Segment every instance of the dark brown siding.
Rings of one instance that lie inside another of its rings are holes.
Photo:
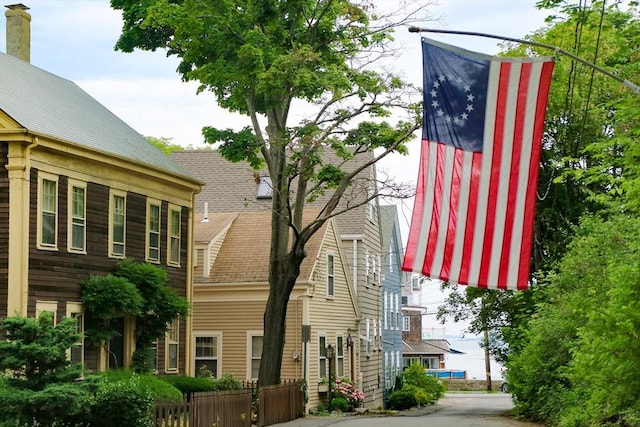
[[[87,183],[87,254],[68,253],[67,248],[67,214],[68,178],[63,176],[59,176],[58,195],[58,251],[41,250],[37,249],[37,198],[38,188],[37,170],[32,170],[31,179],[29,297],[28,314],[35,315],[36,301],[58,301],[57,317],[62,318],[66,313],[66,302],[80,302],[80,283],[91,275],[101,275],[111,273],[119,260],[108,257],[109,188],[93,183]],[[126,255],[140,262],[145,261],[146,233],[146,196],[128,192],[126,204]],[[170,283],[182,297],[186,295],[187,228],[188,208],[183,207],[183,226],[181,258],[182,264],[180,268],[166,266],[166,237],[167,209],[163,209],[161,250],[163,264],[159,265],[167,270]],[[87,369],[97,369],[96,350],[87,350],[85,356]],[[184,344],[186,335],[182,321],[181,330],[180,372],[184,372]],[[164,368],[164,343],[160,343],[159,350],[163,360],[159,367]],[[163,203],[163,208],[168,204]]]
[[[8,172],[6,168],[7,161],[8,147],[6,143],[0,143],[0,318],[6,318],[8,283],[8,233],[9,211],[9,193]]]

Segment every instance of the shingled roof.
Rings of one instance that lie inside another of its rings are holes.
[[[197,195],[196,206],[196,212],[204,212],[204,203],[208,202],[210,211],[219,212],[265,211],[271,209],[271,199],[257,199],[256,195],[260,177],[268,176],[267,170],[255,171],[245,162],[232,163],[226,160],[215,150],[188,150],[171,153],[172,158],[199,180],[206,183],[201,193]],[[366,213],[366,206],[360,206],[335,217],[342,234],[360,234],[364,232]],[[371,152],[354,157],[350,162],[352,169],[371,159]],[[328,195],[310,204],[309,207],[318,207],[325,204]],[[367,170],[363,174],[371,172]]]
[[[192,175],[151,144],[142,136],[74,83],[4,53],[0,53],[0,109],[28,131],[79,146],[164,170],[190,179]]]
[[[271,235],[271,216],[269,211],[249,212],[218,214],[209,214],[208,222],[196,221],[195,226],[196,241],[205,242],[216,237],[232,221],[207,279],[196,279],[210,283],[240,284],[253,283],[268,283],[268,278]],[[328,222],[312,237],[305,247],[307,255],[301,266],[299,280],[310,280],[314,265],[327,229]],[[202,215],[198,215],[196,219],[201,219]]]

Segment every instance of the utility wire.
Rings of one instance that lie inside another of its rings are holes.
[[[449,30],[424,28],[411,26],[407,30],[412,33],[418,33],[425,32],[449,34],[474,36],[491,38],[519,43],[554,50],[556,54],[563,54],[596,70],[612,78],[621,83],[635,93],[640,95],[640,86],[620,77],[609,71],[578,56],[571,53],[556,46],[527,40],[476,32]]]

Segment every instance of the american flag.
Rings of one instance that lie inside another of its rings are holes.
[[[424,100],[424,120],[421,155],[416,195],[403,269],[453,283],[489,288],[512,289],[527,289],[528,282],[541,141],[553,63],[550,58],[513,58],[489,56],[423,38]]]

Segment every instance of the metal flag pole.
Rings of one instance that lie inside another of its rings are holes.
[[[423,28],[411,26],[407,30],[412,33],[418,33],[425,32],[474,36],[497,39],[535,46],[548,49],[553,50],[557,53],[565,55],[588,66],[593,68],[602,73],[612,78],[621,83],[635,93],[640,95],[640,86],[636,85],[628,80],[624,79],[601,67],[556,46],[527,40],[476,32],[450,30]]]

